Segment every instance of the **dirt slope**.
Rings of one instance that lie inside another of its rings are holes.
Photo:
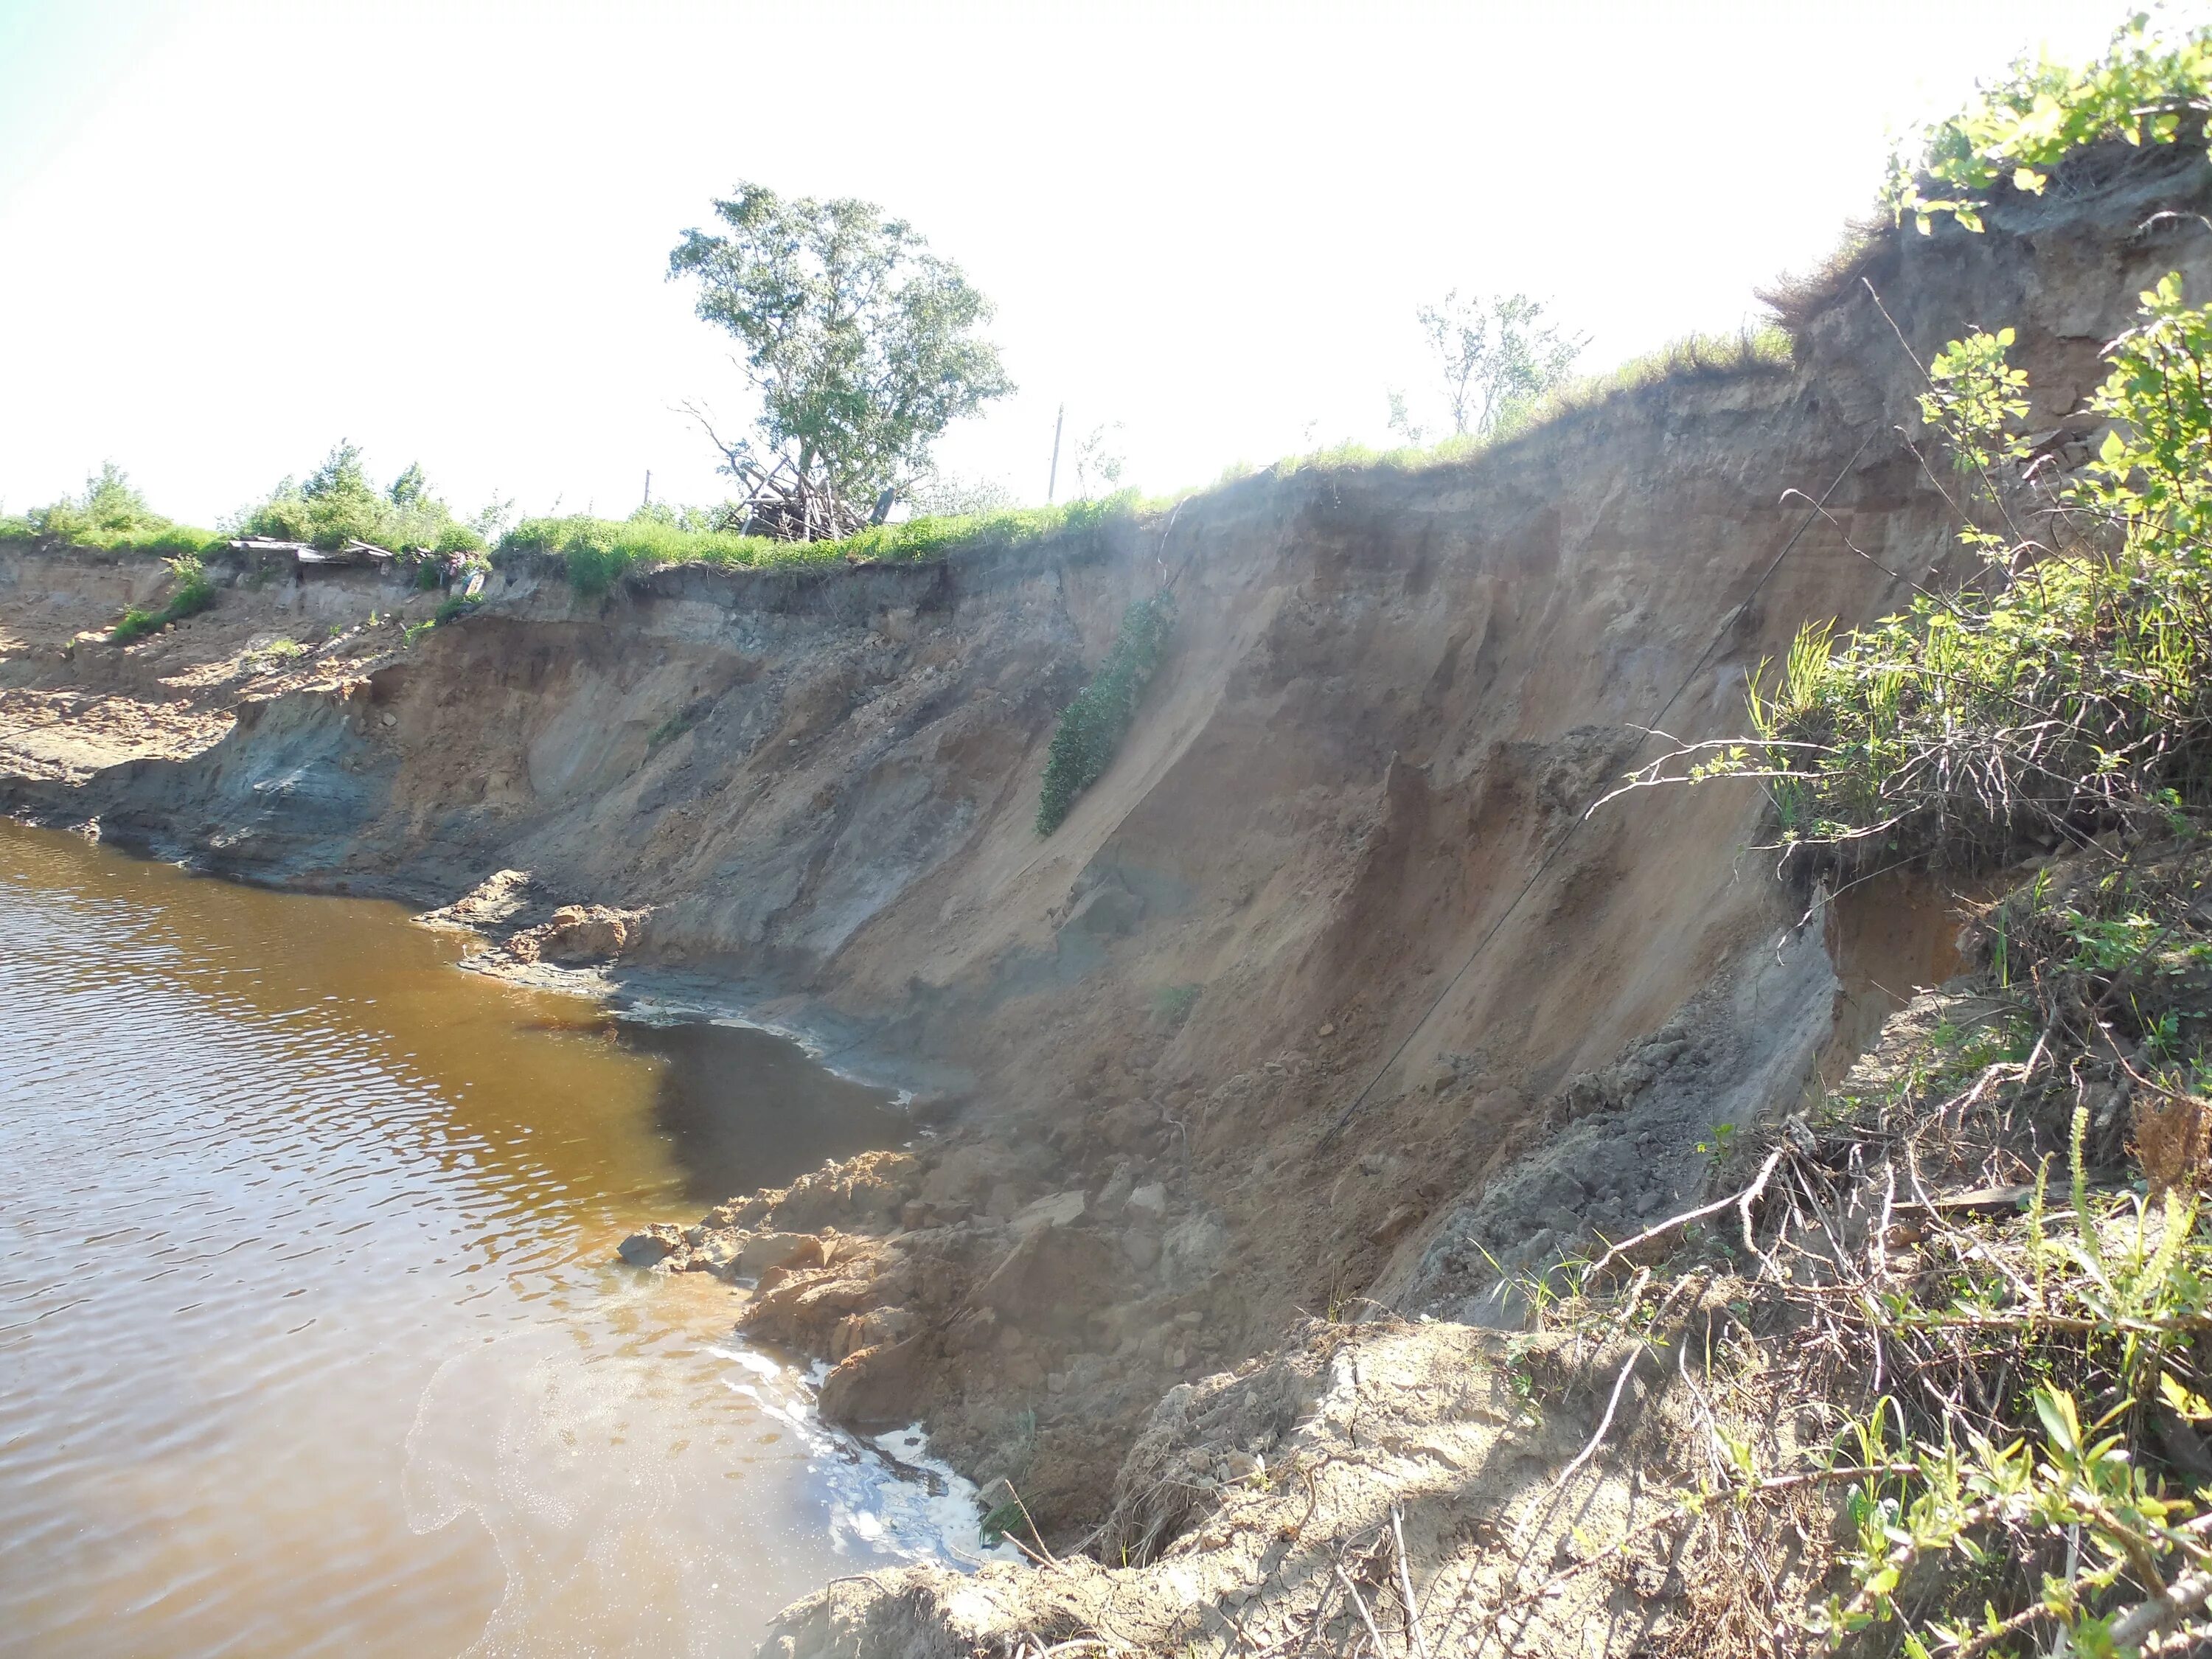
[[[1649,792],[1614,802],[1563,843],[1582,808],[1641,755],[1652,722],[1684,738],[1735,729],[1746,676],[1808,617],[1875,616],[1952,557],[1948,507],[1908,444],[1921,358],[1972,325],[2014,322],[2049,452],[2069,465],[2090,434],[2077,408],[2140,289],[2168,268],[2212,283],[2202,156],[2085,156],[2040,200],[1998,209],[1988,235],[1884,238],[1791,308],[1796,365],[1680,374],[1609,397],[1472,459],[1425,470],[1312,469],[1249,479],[1084,538],[930,566],[793,576],[669,570],[580,599],[549,565],[510,564],[480,614],[403,645],[395,629],[356,630],[343,652],[252,672],[253,642],[309,617],[326,629],[405,599],[365,576],[307,592],[234,572],[213,612],[126,651],[68,638],[140,596],[146,576],[80,556],[0,550],[0,761],[14,810],[146,842],[255,877],[448,902],[499,869],[528,870],[545,894],[651,913],[615,978],[684,973],[947,1084],[924,1149],[724,1207],[667,1264],[726,1267],[742,1233],[827,1239],[746,1306],[756,1329],[837,1357],[833,1397],[854,1418],[927,1416],[956,1462],[1017,1483],[1048,1537],[1065,1543],[1109,1518],[1121,1462],[1168,1389],[1271,1352],[1300,1318],[1373,1310],[1512,1325],[1497,1270],[1668,1212],[1702,1187],[1714,1129],[1789,1109],[1842,1029],[1855,1045],[1893,1000],[1940,973],[1941,918],[1884,918],[1901,891],[1862,891],[1838,917],[1812,915],[1749,853],[1759,805],[1745,789]],[[1052,723],[1133,599],[1166,581],[1179,600],[1170,656],[1114,769],[1047,840],[1030,825]],[[849,1586],[793,1625],[799,1651],[952,1650],[977,1635],[932,1582],[914,1628],[884,1648]]]

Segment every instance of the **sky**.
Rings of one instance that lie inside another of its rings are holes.
[[[1435,410],[1415,309],[1449,291],[1530,293],[1589,341],[1581,367],[1597,370],[1682,336],[1755,320],[1759,285],[1817,264],[1873,202],[1894,134],[1954,108],[2024,49],[2077,60],[2099,50],[2125,8],[2090,0],[1790,0],[1490,4],[907,0],[881,4],[445,0],[0,0],[0,510],[18,512],[61,495],[112,459],[168,514],[204,525],[237,512],[350,438],[380,479],[418,459],[454,507],[625,514],[642,500],[719,500],[714,453],[678,407],[693,399],[741,426],[749,402],[732,341],[692,315],[690,292],[665,277],[669,249],[741,179],[796,195],[860,196],[909,221],[997,304],[990,331],[1019,391],[946,434],[942,466],[1042,501],[1063,404],[1062,497],[1077,438],[1102,426],[1133,483],[1158,494],[1345,439],[1382,442],[1391,387]]]

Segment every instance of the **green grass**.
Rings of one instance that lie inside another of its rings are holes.
[[[571,586],[586,597],[603,593],[628,572],[695,564],[749,570],[827,568],[855,562],[920,563],[953,555],[998,551],[1089,531],[1133,516],[1137,501],[1133,490],[1108,499],[963,517],[927,518],[870,528],[843,540],[801,543],[686,528],[647,516],[619,522],[581,515],[526,520],[501,538],[498,556],[538,553],[562,558]]]
[[[48,531],[25,517],[0,518],[0,541],[28,543],[52,549],[71,548],[166,559],[181,556],[205,557],[225,548],[228,538],[222,534],[180,525],[117,531],[81,526],[60,532]]]
[[[49,547],[77,547],[172,559],[204,556],[222,545],[225,538],[213,532],[177,524],[152,510],[123,471],[110,462],[88,481],[83,491],[22,515],[0,517],[0,541],[26,541]]]
[[[161,528],[104,532],[94,529],[69,536],[66,545],[153,557],[204,556],[225,547],[228,538],[220,534],[178,524]]]
[[[152,557],[205,556],[226,547],[228,538],[219,533],[174,523],[113,529],[64,520],[49,521],[42,515],[0,516],[0,542],[24,542],[51,548],[70,547]]]

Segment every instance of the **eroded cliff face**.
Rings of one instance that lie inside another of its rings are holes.
[[[1012,1475],[1049,1534],[1105,1515],[1117,1465],[1166,1385],[1232,1367],[1273,1346],[1297,1317],[1381,1307],[1480,1325],[1517,1320],[1498,1271],[1679,1209],[1705,1182],[1712,1132],[1783,1111],[1904,992],[1942,973],[1942,917],[1883,923],[1900,893],[1859,893],[1841,922],[1778,885],[1755,842],[1760,802],[1743,786],[1639,791],[1577,820],[1664,732],[1684,741],[1741,729],[1745,679],[1808,618],[1875,617],[1954,560],[1952,508],[1911,444],[1921,360],[1972,325],[2014,325],[2045,450],[2063,467],[2084,454],[2099,351],[2166,270],[2212,289],[2202,155],[2088,155],[1977,236],[1881,237],[1824,288],[1790,302],[1796,363],[1680,375],[1614,395],[1470,459],[1419,471],[1310,470],[1252,478],[1085,538],[928,566],[792,577],[669,570],[580,599],[546,565],[510,565],[477,615],[401,647],[394,631],[267,676],[231,672],[252,635],[290,613],[375,605],[373,580],[309,594],[236,585],[208,615],[129,650],[64,641],[131,575],[80,556],[0,553],[0,749],[15,808],[193,852],[246,874],[447,902],[501,868],[527,870],[545,893],[651,914],[615,973],[715,975],[770,1014],[862,1035],[874,1052],[959,1080],[922,1148],[724,1207],[677,1261],[721,1232],[831,1238],[750,1305],[757,1329],[832,1353],[850,1415],[929,1418],[948,1451],[979,1476]],[[1170,654],[1114,767],[1050,838],[1031,825],[1052,725],[1131,601],[1167,582],[1178,599]],[[69,708],[132,706],[153,735],[68,751]]]

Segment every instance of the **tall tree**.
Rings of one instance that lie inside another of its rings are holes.
[[[994,347],[978,331],[993,314],[990,304],[955,265],[928,252],[926,240],[908,225],[858,199],[784,198],[760,185],[742,184],[731,198],[714,201],[717,230],[688,229],[670,256],[669,276],[696,280],[698,316],[732,333],[744,346],[744,365],[762,402],[757,428],[766,453],[748,440],[726,442],[704,421],[732,475],[749,483],[784,461],[806,487],[853,504],[908,487],[926,471],[932,445],[950,424],[1012,390]]]

